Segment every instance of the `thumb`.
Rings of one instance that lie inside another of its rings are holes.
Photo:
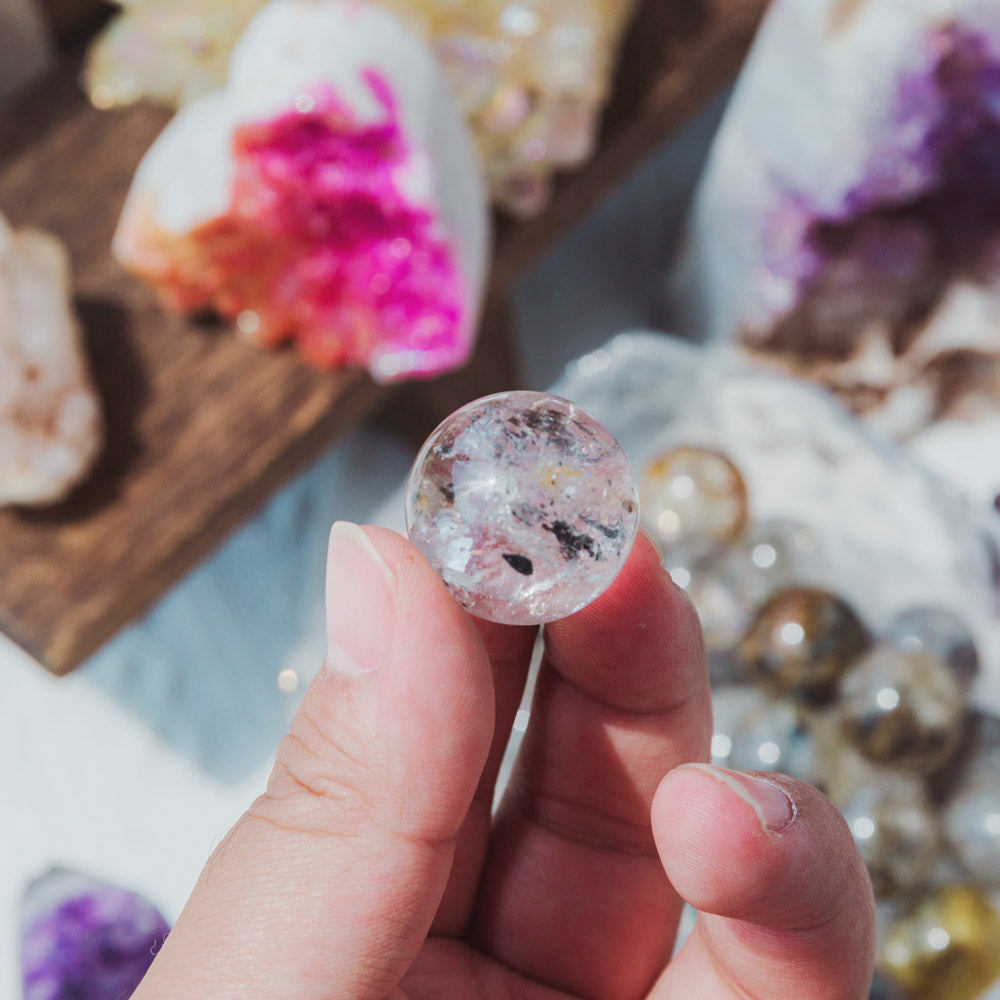
[[[704,996],[750,1000],[859,1000],[867,998],[874,960],[875,910],[869,877],[847,825],[831,803],[814,788],[781,775],[731,771],[700,764],[677,767],[661,783],[653,803],[653,829],[666,872],[680,895],[702,912],[694,931],[659,981],[649,1000],[678,996]]]
[[[447,881],[456,837],[474,793],[489,748],[493,723],[493,690],[487,656],[471,619],[459,608],[436,575],[406,540],[385,530],[338,522],[331,531],[327,575],[328,655],[280,747],[266,791],[243,816],[210,859],[171,934],[133,1000],[239,999],[244,1000],[382,1000],[393,991],[424,939]]]

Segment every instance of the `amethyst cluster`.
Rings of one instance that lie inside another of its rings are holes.
[[[22,951],[24,1000],[124,1000],[135,991],[170,929],[156,907],[134,892],[72,872],[56,869],[32,883],[25,894]]]
[[[1000,230],[1000,46],[985,35],[954,23],[932,31],[925,41],[926,64],[901,79],[885,140],[871,149],[868,175],[846,193],[840,214],[819,214],[809,225],[803,242],[808,268],[799,281],[795,305],[757,345],[765,350],[841,361],[853,356],[858,338],[875,323],[889,328],[895,353],[904,352],[954,280],[987,277]]]
[[[1000,296],[1000,5],[969,0],[773,0],[719,131],[699,189],[672,288],[670,324],[678,333],[726,342],[742,359],[823,384],[873,429],[907,445],[913,455],[985,507],[994,504],[1000,484]]]

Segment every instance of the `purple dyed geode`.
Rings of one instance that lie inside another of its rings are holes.
[[[33,882],[26,891],[23,906],[22,964],[25,1000],[124,1000],[135,991],[170,929],[157,909],[136,893],[69,871],[55,869]]]

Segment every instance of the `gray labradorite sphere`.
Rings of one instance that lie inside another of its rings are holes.
[[[427,439],[411,469],[406,498],[406,520],[410,540],[424,554],[457,599],[471,614],[494,621],[512,624],[536,624],[563,618],[590,603],[612,583],[631,549],[638,527],[638,496],[630,464],[621,446],[603,425],[572,402],[549,394],[519,391],[493,395],[471,402],[447,418]]]

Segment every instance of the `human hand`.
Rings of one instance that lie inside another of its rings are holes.
[[[686,595],[672,584],[652,543],[642,534],[613,586],[589,607],[546,628],[546,650],[527,732],[501,809],[490,817],[496,776],[527,675],[536,630],[473,620],[458,606],[430,567],[405,539],[384,530],[337,524],[331,534],[327,579],[329,656],[307,693],[278,754],[267,788],[214,852],[180,918],[132,1000],[471,1000],[597,1000],[865,1000],[874,955],[874,906],[867,874],[842,818],[817,790],[782,776],[749,777],[688,763],[705,759],[711,732],[710,696],[698,621]],[[670,961],[683,898],[702,911],[695,931]]]

